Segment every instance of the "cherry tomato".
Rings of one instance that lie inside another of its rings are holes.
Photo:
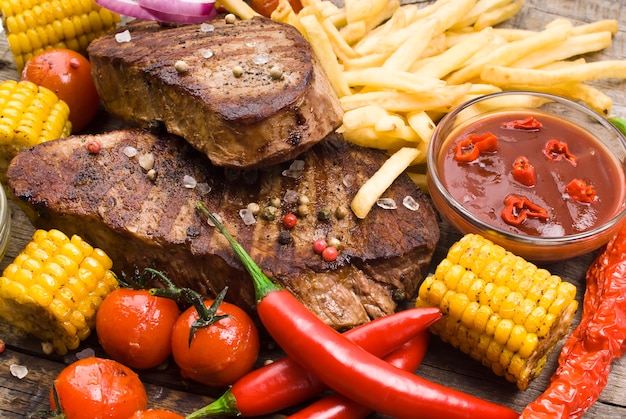
[[[159,409],[149,409],[147,410],[139,410],[132,415],[127,419],[185,419],[185,417],[173,412],[167,410]]]
[[[61,371],[54,383],[62,411],[67,419],[126,419],[136,411],[147,409],[147,395],[143,384],[136,373],[126,366],[116,361],[97,357],[89,357],[74,362]],[[50,391],[50,402],[52,409],[58,409],[54,399],[54,392]]]
[[[251,0],[250,5],[255,11],[262,15],[266,17],[271,17],[271,13],[275,10],[278,5],[278,0]],[[297,13],[302,9],[302,5],[300,0],[288,0],[293,10]]]
[[[95,85],[91,76],[91,65],[87,58],[75,51],[67,49],[58,48],[46,50],[28,60],[22,72],[22,79],[27,80],[51,90],[69,106],[70,112],[69,119],[72,124],[72,132],[78,132],[84,129],[94,117],[98,110],[100,101]]]
[[[206,385],[217,387],[223,387],[231,384],[251,370],[258,356],[260,345],[258,331],[253,321],[247,313],[237,306],[227,302],[222,302],[216,312],[217,316],[228,315],[232,317],[223,318],[210,325],[196,330],[189,345],[190,331],[193,324],[199,317],[196,307],[191,307],[181,314],[173,328],[172,339],[172,354],[175,362],[180,368],[182,376]],[[210,307],[214,300],[204,300],[205,307]]]
[[[153,368],[165,361],[171,353],[171,341],[172,329],[179,315],[178,305],[171,299],[149,295],[148,290],[136,290],[128,288],[118,288],[108,295],[102,303],[96,315],[96,331],[100,344],[110,357],[132,368],[141,369]]]

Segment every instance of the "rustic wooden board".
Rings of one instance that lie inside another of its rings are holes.
[[[0,356],[0,417],[10,419],[23,417],[30,412],[48,408],[48,393],[53,379],[65,365],[75,359],[76,353],[71,353],[64,358],[43,355],[39,342],[22,334],[0,321],[0,336],[7,344],[7,349]],[[527,391],[522,392],[466,356],[433,337],[427,356],[416,373],[425,378],[513,408],[519,411],[542,392],[556,366],[557,351],[550,358],[542,375],[533,382]],[[610,49],[587,57],[591,60],[606,59],[626,59],[626,0],[527,0],[521,12],[503,26],[538,30],[555,18],[566,18],[576,23],[592,22],[601,19],[618,18],[622,26]],[[170,364],[165,370],[142,372],[141,376],[146,383],[151,407],[173,408],[182,413],[188,413],[210,401],[216,392],[194,385],[180,378],[175,367]],[[597,402],[584,417],[589,418],[616,419],[626,417],[626,358],[614,362],[608,384]],[[12,203],[12,236],[7,255],[0,265],[2,270],[24,246],[33,230],[25,215]],[[585,272],[595,254],[545,266],[579,287],[578,299],[582,299]],[[614,99],[613,114],[626,116],[626,83],[616,80],[605,80],[594,84]],[[18,77],[4,38],[0,35],[0,80],[13,79]],[[441,260],[449,245],[460,236],[447,225],[442,225],[443,233],[434,262]],[[9,373],[10,364],[25,365],[29,370],[28,375],[20,380]],[[104,116],[91,128],[95,131],[110,128],[118,123]],[[94,336],[79,349],[92,348],[98,354],[102,354]],[[277,355],[277,351],[268,349],[263,352],[263,360]],[[275,414],[272,418],[285,417]],[[580,312],[574,323],[579,321]],[[371,418],[381,418],[379,414]]]

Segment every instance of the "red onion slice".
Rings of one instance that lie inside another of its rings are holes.
[[[145,3],[146,0],[137,1],[131,0],[96,0],[96,3],[102,7],[122,15],[140,19],[171,23],[198,23],[213,19],[218,12],[214,6],[214,1],[208,0],[201,2],[197,2],[177,0],[147,0],[147,2],[156,6],[164,10],[158,10],[146,7],[139,3]],[[189,14],[183,12],[189,10],[202,10],[205,14]]]

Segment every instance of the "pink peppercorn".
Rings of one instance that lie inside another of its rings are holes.
[[[337,259],[338,253],[337,248],[336,248],[332,246],[328,246],[323,250],[322,254],[322,258],[327,262],[331,262]]]
[[[283,224],[285,228],[289,229],[294,228],[297,222],[297,218],[295,214],[289,213],[290,214],[286,214],[283,218]]]
[[[100,151],[101,150],[101,146],[99,142],[92,140],[87,143],[87,149],[90,154],[98,154]]]
[[[318,254],[322,254],[323,251],[327,248],[327,244],[325,240],[323,238],[319,238],[314,242],[313,247],[314,252]]]

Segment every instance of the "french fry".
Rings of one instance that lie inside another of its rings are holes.
[[[435,124],[428,114],[424,111],[415,111],[407,113],[407,121],[409,125],[417,134],[426,145],[430,142],[433,133],[435,129]]]
[[[447,82],[451,84],[457,84],[473,80],[479,77],[484,67],[487,65],[491,66],[496,65],[505,66],[525,56],[534,51],[556,43],[565,40],[571,27],[571,23],[567,22],[563,22],[558,25],[554,25],[528,37],[516,41],[505,43],[480,59],[470,63],[454,73],[447,78]]]
[[[564,60],[572,57],[607,48],[611,45],[612,39],[612,34],[608,31],[602,31],[604,32],[588,33],[572,36],[559,43],[534,52],[510,64],[511,67],[530,68],[535,68],[543,66],[551,62],[556,61]]]
[[[387,3],[387,0],[372,0],[368,1],[358,0],[345,0],[345,4],[346,16],[348,24],[358,21],[366,21],[370,16],[379,14],[383,11]]]
[[[522,7],[524,3],[524,0],[517,0],[501,8],[489,11],[481,15],[477,20],[474,25],[474,30],[481,30],[487,27],[496,25],[509,19],[519,12]]]
[[[592,62],[569,66],[567,68],[552,70],[514,68],[494,65],[487,65],[481,73],[480,78],[486,82],[492,83],[498,85],[523,84],[530,86],[547,86],[561,83],[572,82],[578,82],[612,78],[618,78],[622,79],[626,78],[626,61],[618,60],[606,60],[608,61]]]
[[[386,69],[378,67],[379,68],[369,68],[361,70],[351,71],[345,71],[343,74],[348,85],[352,87],[357,86],[366,86],[375,87],[382,90],[393,89],[403,91],[410,93],[424,92],[443,87],[447,84],[442,79],[431,77],[425,77],[404,71]]]
[[[473,25],[477,20],[480,16],[486,13],[495,9],[501,8],[511,3],[514,0],[478,0],[475,4],[467,14],[450,28],[453,29],[461,29],[469,27]]]
[[[426,77],[442,78],[456,70],[462,67],[465,62],[493,40],[493,32],[492,28],[487,28],[479,32],[472,34],[459,43],[451,47],[439,55],[423,60],[412,66],[410,71],[416,74]]]
[[[341,97],[340,101],[345,111],[373,104],[394,112],[403,112],[449,109],[457,98],[462,96],[469,92],[471,87],[470,84],[455,86],[448,86],[429,92],[417,94],[412,94],[404,92],[390,91],[380,91],[364,93],[357,93],[350,96]]]
[[[412,162],[418,156],[419,152],[416,148],[403,147],[397,151],[385,161],[378,171],[363,184],[351,202],[351,208],[357,217],[362,219],[366,217],[375,203],[384,193],[393,182]]]
[[[249,6],[245,1],[241,0],[219,0],[220,4],[230,12],[236,15],[243,20],[247,20],[259,15],[256,11]]]
[[[300,20],[307,39],[310,43],[313,49],[328,77],[334,90],[338,97],[346,96],[351,94],[349,87],[343,78],[342,69],[338,62],[330,41],[322,26],[318,21],[314,15],[308,15],[302,17]]]

